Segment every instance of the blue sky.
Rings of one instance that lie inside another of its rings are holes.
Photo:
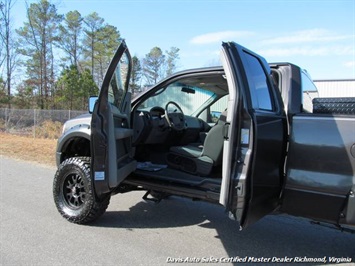
[[[355,79],[355,0],[299,0],[265,1],[229,0],[212,1],[206,0],[168,0],[164,1],[152,0],[102,0],[56,0],[52,1],[58,8],[58,13],[64,14],[70,11],[77,10],[84,16],[95,11],[110,24],[116,26],[127,43],[132,54],[142,58],[156,45],[165,51],[174,46],[180,49],[179,69],[217,65],[222,41],[235,41],[265,57],[268,62],[275,62],[286,61],[294,63],[308,70],[313,79],[339,79],[350,78]],[[17,0],[13,12],[17,27],[21,26],[26,17],[24,0]],[[28,0],[28,3],[37,2]]]

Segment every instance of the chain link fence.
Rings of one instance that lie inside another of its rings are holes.
[[[64,122],[70,119],[82,114],[87,113],[87,111],[59,110],[48,110],[26,109],[16,109],[0,108],[0,131],[5,132],[12,134],[24,135],[31,136],[35,138],[56,138],[60,135],[62,126]]]

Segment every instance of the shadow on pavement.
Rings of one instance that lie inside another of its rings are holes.
[[[171,197],[158,204],[149,203],[142,201],[133,206],[127,211],[108,211],[94,223],[90,226],[114,228],[139,229],[152,228],[169,228],[195,225],[207,230],[214,230],[214,237],[219,239],[230,257],[275,257],[282,258],[286,256],[290,258],[299,257],[316,258],[325,257],[351,257],[353,262],[355,261],[355,235],[312,224],[307,220],[283,215],[272,215],[268,216],[246,229],[239,231],[239,226],[237,222],[230,220],[222,207],[204,202],[195,202],[188,199],[176,197]],[[329,255],[329,250],[333,251]]]

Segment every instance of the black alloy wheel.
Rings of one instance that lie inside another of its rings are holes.
[[[55,204],[59,212],[64,218],[73,223],[84,224],[88,223],[96,219],[104,213],[109,205],[110,195],[108,195],[102,199],[98,199],[95,194],[93,184],[90,173],[90,157],[75,157],[64,160],[60,165],[55,175],[53,185],[53,195]]]

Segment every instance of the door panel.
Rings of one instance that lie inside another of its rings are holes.
[[[352,191],[355,191],[355,159],[351,152],[352,147],[355,143],[355,118],[337,116],[310,114],[298,115],[292,118],[292,128],[287,166],[287,180],[283,200],[282,210],[290,214],[308,217],[314,219],[333,223],[337,224],[342,223],[355,225],[355,205],[353,201]]]
[[[283,180],[283,170],[285,154],[286,133],[286,119],[281,100],[276,88],[272,86],[269,75],[271,72],[265,60],[261,57],[243,47],[233,43],[223,43],[224,65],[227,78],[232,80],[228,82],[229,90],[237,90],[237,95],[233,108],[235,112],[230,120],[234,123],[229,136],[236,136],[234,143],[228,139],[225,143],[234,154],[225,154],[223,160],[230,170],[230,174],[223,174],[220,201],[237,219],[242,227],[246,227],[272,211],[278,206]]]
[[[278,207],[281,190],[283,183],[283,170],[285,151],[285,147],[284,143],[285,139],[285,124],[284,118],[273,114],[256,114],[255,115],[256,126],[255,135],[254,153],[251,173],[250,174],[250,181],[253,185],[250,189],[250,196],[247,213],[242,222],[244,227],[258,220],[262,217],[270,213]]]
[[[103,82],[99,97],[95,105],[92,115],[91,147],[92,161],[92,171],[96,194],[99,196],[109,193],[123,181],[136,167],[136,162],[133,158],[131,141],[133,134],[130,124],[131,100],[131,94],[128,90],[129,79],[131,68],[131,58],[127,48],[123,41],[117,51],[108,69]]]
[[[133,136],[133,130],[129,126],[129,118],[126,114],[122,114],[117,108],[111,107],[112,119],[108,120],[110,121],[108,127],[114,129],[109,131],[108,138],[108,152],[109,186],[111,188],[118,186],[129,174],[135,170],[136,164],[135,160],[132,159],[131,143],[131,139]]]

